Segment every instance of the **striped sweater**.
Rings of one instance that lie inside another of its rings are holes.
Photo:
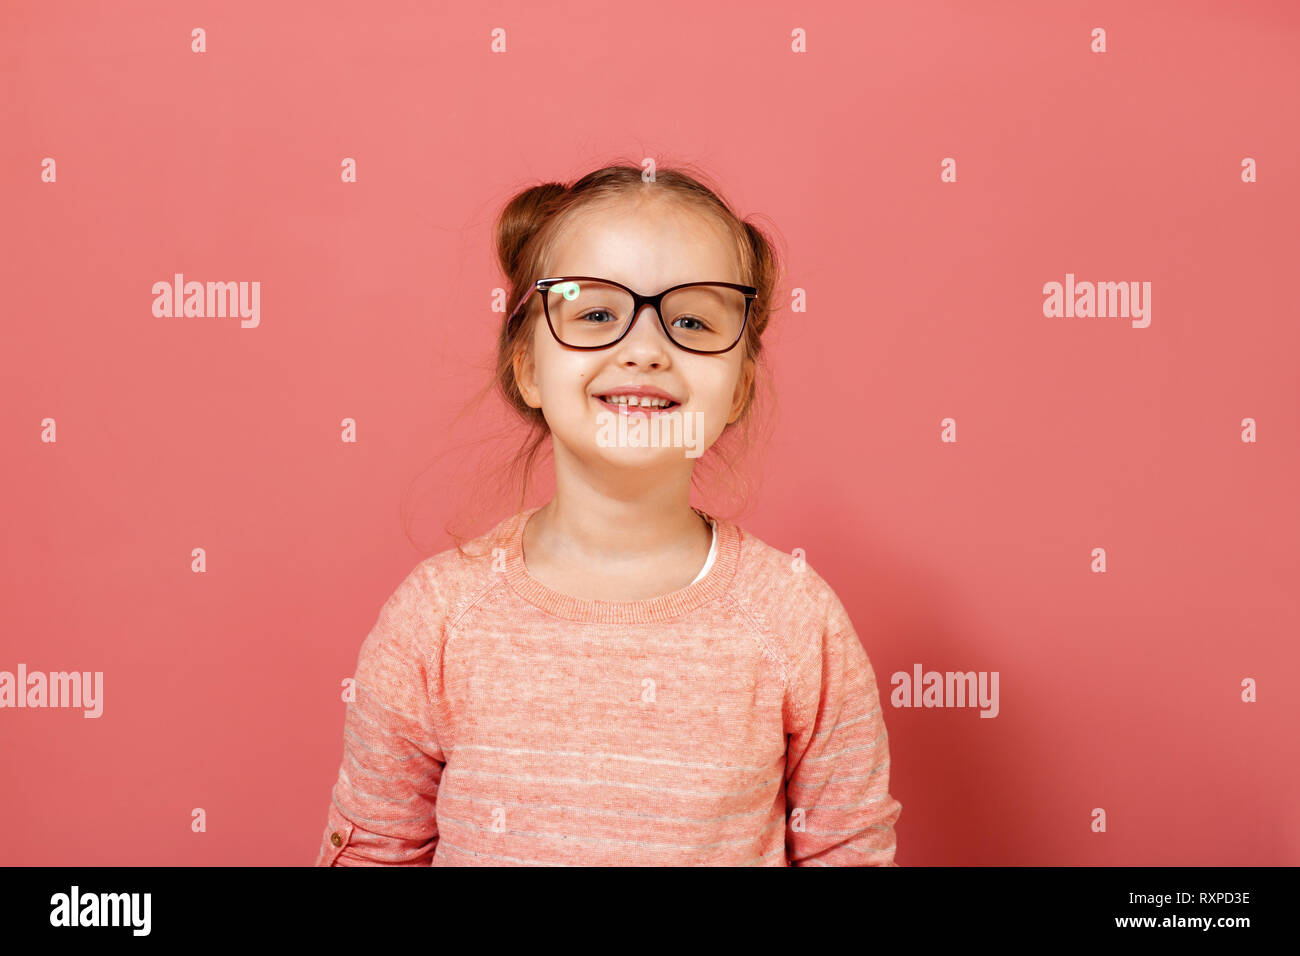
[[[386,601],[360,650],[343,728],[343,753],[315,866],[583,865],[895,865],[895,826],[902,804],[890,795],[888,740],[874,671],[839,598],[814,570],[719,517],[716,560],[700,580],[669,594],[628,603],[580,599],[550,589],[529,575],[522,552],[522,528],[540,505],[507,518],[467,545],[468,557],[451,548],[419,563]]]

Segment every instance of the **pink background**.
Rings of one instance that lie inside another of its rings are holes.
[[[760,489],[733,520],[779,549],[801,548],[846,604],[882,684],[911,668],[1000,672],[1000,716],[981,720],[974,709],[888,709],[900,864],[1300,864],[1299,672],[1300,410],[1295,299],[1300,11],[1291,2],[1261,3],[583,3],[3,3],[0,280],[4,524],[0,669],[104,671],[104,711],[0,709],[0,862],[11,864],[310,864],[343,752],[341,687],[382,602],[423,555],[451,545],[437,534],[469,463],[444,457],[423,483],[423,552],[402,534],[399,499],[427,462],[483,426],[449,423],[485,376],[494,345],[492,216],[517,189],[622,159],[694,162],[712,173],[741,214],[772,224],[789,255],[786,287],[806,290],[808,312],[778,314],[768,341],[779,404],[772,443],[754,453]],[[261,281],[261,321],[153,317],[151,284],[179,272],[196,281]],[[1076,280],[1152,282],[1152,320],[1043,317],[1043,285]],[[358,183],[339,182],[342,158],[358,159]],[[339,441],[342,418],[358,420],[358,444]],[[190,571],[191,548],[207,549],[208,573]],[[958,443],[940,443],[940,421],[957,420]],[[194,26],[207,29],[207,53],[189,52]],[[1092,548],[1107,549],[1108,573],[1090,571]],[[1095,26],[1107,29],[1108,53],[1089,51]],[[1258,443],[1240,441],[1242,418],[1258,421]],[[1108,832],[1090,832],[1092,808],[1106,808]],[[39,440],[44,417],[57,419],[57,444]],[[942,158],[957,160],[957,183],[940,182]],[[1244,677],[1258,681],[1258,703],[1240,701]],[[207,810],[207,832],[190,832],[192,808]],[[1245,156],[1258,161],[1258,183],[1241,182]],[[494,27],[507,30],[507,53],[490,52]],[[807,30],[807,53],[790,52],[793,29]],[[44,157],[57,160],[57,183],[40,181]],[[473,519],[485,531],[509,509]]]

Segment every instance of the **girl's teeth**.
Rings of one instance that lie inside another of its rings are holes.
[[[630,406],[651,407],[666,407],[672,403],[666,400],[647,397],[627,396],[622,395],[618,396],[604,396],[603,400],[611,404],[625,404]]]

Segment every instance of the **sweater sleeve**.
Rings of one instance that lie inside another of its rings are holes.
[[[436,796],[445,761],[434,727],[431,693],[437,668],[427,651],[431,595],[423,580],[424,569],[418,568],[389,596],[361,647],[354,676],[354,699],[348,703],[343,729],[343,759],[327,812],[327,824],[314,866],[430,866],[438,835],[435,813]]]
[[[895,866],[895,825],[903,805],[889,793],[890,756],[880,697],[873,668],[844,609],[836,597],[822,633],[805,650],[803,658],[793,663],[788,703],[786,793],[787,801],[786,852],[791,865]]]

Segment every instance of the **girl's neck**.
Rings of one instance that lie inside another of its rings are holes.
[[[712,543],[713,528],[684,501],[611,501],[607,499],[581,507],[563,502],[558,495],[533,515],[523,530],[522,545],[526,567],[531,576],[552,589],[579,598],[629,602],[659,596],[690,585],[704,565]]]

